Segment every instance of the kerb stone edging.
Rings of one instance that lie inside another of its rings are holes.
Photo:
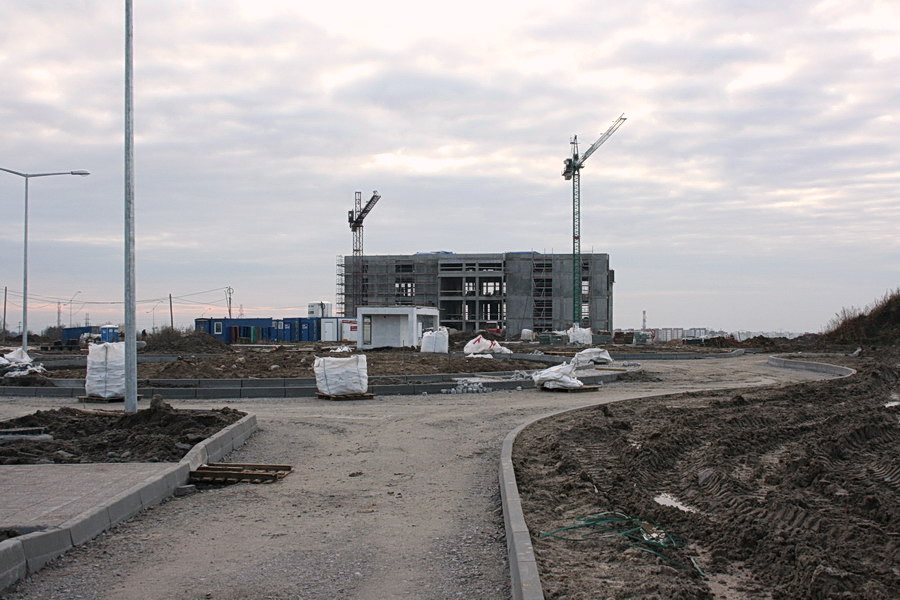
[[[243,444],[257,428],[256,415],[249,414],[193,447],[180,462],[111,498],[102,504],[71,519],[60,526],[15,537],[0,542],[0,591],[26,576],[37,571],[52,559],[61,555],[74,546],[88,541],[102,532],[172,495],[176,487],[187,483],[190,471],[207,462],[215,462]]]
[[[514,429],[506,436],[502,444],[499,471],[499,479],[511,578],[511,595],[513,600],[545,600],[530,535],[523,513],[512,460],[513,445],[520,432],[533,423],[565,413],[583,409],[602,404],[603,403],[553,412],[532,418]],[[770,366],[823,372],[841,377],[849,376],[857,373],[855,369],[824,363],[795,360],[771,355],[767,360]]]
[[[818,362],[786,358],[782,356],[769,356],[767,361],[769,365],[774,367],[795,369],[826,373],[840,377],[846,377],[855,374],[857,371],[853,368],[841,366]]]

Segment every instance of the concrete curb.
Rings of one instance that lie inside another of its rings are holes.
[[[767,362],[771,366],[782,368],[805,370],[824,373],[834,375],[840,377],[846,377],[855,374],[857,371],[853,368],[811,361],[792,359],[781,356],[769,356]]]
[[[532,418],[510,432],[505,438],[502,445],[499,469],[499,478],[511,579],[511,595],[513,600],[545,600],[530,535],[523,512],[512,459],[513,446],[518,435],[527,427],[541,420],[597,405],[587,406],[553,412]],[[768,359],[768,365],[776,367],[809,370],[844,377],[857,373],[855,369],[823,363],[795,360],[771,355]]]
[[[99,506],[77,516],[56,527],[11,538],[0,542],[0,590],[37,571],[52,559],[61,555],[75,545],[83,544],[104,531],[122,522],[143,510],[159,503],[174,493],[175,488],[189,481],[189,472],[203,463],[219,461],[227,454],[244,443],[257,428],[256,415],[249,414],[196,445],[182,459],[160,474],[149,477],[142,482],[110,498]]]
[[[214,399],[315,397],[317,393],[315,378],[268,378],[264,379],[144,379],[138,381],[138,393],[146,399],[158,394],[165,399]],[[455,373],[412,376],[370,376],[370,391],[377,395],[439,393],[441,388],[446,388],[454,379],[501,375],[501,371],[482,373]],[[84,380],[52,379],[58,387],[0,386],[0,396],[47,397],[68,397],[73,398],[84,395]],[[630,360],[683,360],[713,358],[729,358],[743,355],[746,350],[738,349],[733,351],[711,354],[690,352],[662,353],[613,354],[612,358],[617,361]],[[569,360],[572,356],[523,354],[496,354],[493,360],[528,360],[553,365]],[[379,380],[403,380],[402,384],[380,384]],[[517,385],[499,386],[495,389],[514,389]],[[450,353],[451,357],[466,357],[465,353]],[[502,373],[511,377],[512,371]]]

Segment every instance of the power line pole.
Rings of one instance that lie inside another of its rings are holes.
[[[134,245],[135,241],[134,180],[134,128],[133,103],[133,0],[126,0],[125,5],[125,181],[125,317],[125,386],[124,413],[137,413],[137,381],[135,267]]]
[[[170,292],[169,296],[170,314],[170,328],[174,330],[174,319],[173,308],[172,295]]]

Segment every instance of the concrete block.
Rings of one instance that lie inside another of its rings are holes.
[[[47,387],[42,389],[40,396],[45,397],[72,397],[84,394],[84,388],[71,388],[65,387],[61,388]]]
[[[62,524],[61,527],[70,531],[71,539],[73,545],[79,545],[93,538],[110,527],[108,510],[104,507],[96,508],[71,519]]]
[[[285,394],[284,388],[248,388],[246,387],[241,389],[241,398],[283,398]]]
[[[146,398],[151,398],[155,395],[159,395],[164,399],[191,399],[196,398],[196,388],[160,388],[154,387],[152,388],[144,388],[138,391]]]
[[[34,532],[16,538],[21,542],[29,573],[36,572],[52,559],[64,553],[72,547],[71,536],[68,529],[59,529],[55,528],[42,531]]]
[[[208,463],[207,441],[203,441],[193,447],[182,459],[179,464],[182,465],[186,465],[191,470],[195,469],[201,465]]]
[[[204,388],[241,388],[241,379],[204,379],[199,381],[199,387]]]
[[[297,398],[302,397],[315,397],[318,389],[314,386],[302,387],[289,386],[284,389],[284,393],[285,397],[293,397]]]
[[[199,379],[150,379],[148,382],[148,387],[171,387],[176,386],[182,388],[188,388],[198,387],[199,383]]]
[[[37,390],[41,388],[25,386],[0,386],[0,395],[9,396],[14,396],[33,397],[37,396]]]
[[[241,393],[242,391],[240,387],[231,388],[219,387],[200,387],[195,390],[197,399],[213,399],[242,398]]]
[[[285,388],[284,379],[280,378],[266,378],[264,379],[249,379],[241,380],[241,387],[246,388]]]
[[[142,509],[141,497],[139,489],[132,488],[113,497],[106,502],[106,506],[108,511],[110,524],[113,526],[131,517]]]
[[[26,576],[27,572],[27,564],[23,547],[18,538],[12,538],[0,542],[0,590],[9,586]]]
[[[207,458],[208,462],[218,462],[225,453],[224,449],[225,443],[225,439],[219,434],[217,434],[212,437],[207,439],[205,443],[206,443]]]
[[[170,495],[174,489],[174,482],[168,479],[165,476],[155,475],[148,478],[139,485],[139,492],[142,508],[146,509],[157,504]]]

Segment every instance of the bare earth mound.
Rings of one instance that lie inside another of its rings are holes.
[[[172,362],[138,364],[138,377],[142,379],[253,378],[295,378],[314,377],[313,365],[315,356],[312,352],[281,348],[274,351],[243,350],[208,356],[182,356]],[[545,364],[533,361],[454,357],[410,351],[377,351],[366,353],[368,376],[435,374],[527,370],[545,368]],[[56,378],[85,378],[86,369],[53,370],[48,376]],[[337,353],[319,352],[318,356],[348,357],[350,353]]]
[[[897,525],[900,514],[900,409],[897,405],[900,382],[900,354],[896,347],[870,354],[859,374],[846,379],[750,392],[677,395],[590,408],[540,422],[526,429],[517,440],[513,459],[546,598],[640,598],[693,599],[900,598],[900,530]]]
[[[217,410],[177,410],[163,403],[160,407],[141,410],[131,415],[124,415],[120,412],[87,411],[70,408],[42,411],[0,423],[0,429],[40,428],[53,439],[13,440],[0,443],[0,464],[83,463],[108,462],[177,462],[196,444],[243,417],[245,413],[225,407]]]

